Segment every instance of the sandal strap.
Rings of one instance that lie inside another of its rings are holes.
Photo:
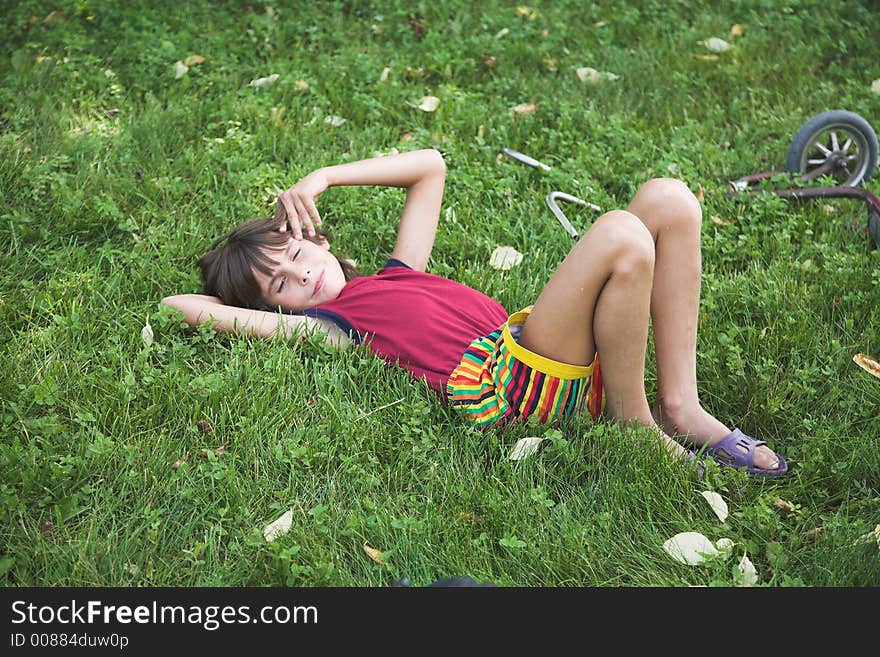
[[[719,458],[726,462],[754,467],[754,455],[756,448],[762,445],[767,445],[766,441],[759,440],[745,434],[740,429],[735,428],[732,432],[710,448],[708,450],[715,458]],[[743,448],[747,451],[743,452],[739,447]],[[724,455],[717,453],[722,451]]]

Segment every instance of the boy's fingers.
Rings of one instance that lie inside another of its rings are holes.
[[[309,200],[307,205],[310,216],[311,216],[315,226],[320,227],[322,226],[322,221],[316,206],[313,200]]]
[[[289,220],[296,217],[296,210],[294,206],[294,202],[286,192],[279,197],[280,204],[282,204],[286,215],[286,217],[281,217]]]
[[[299,219],[301,220],[303,227],[305,227],[309,235],[312,236],[316,233],[309,213],[304,202],[300,199],[296,199],[296,207]]]

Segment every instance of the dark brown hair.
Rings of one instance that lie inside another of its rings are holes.
[[[226,305],[265,310],[275,310],[264,299],[253,272],[254,268],[266,275],[271,275],[274,262],[265,251],[269,249],[279,249],[287,243],[290,234],[278,232],[279,220],[272,217],[259,217],[244,222],[214,242],[208,251],[198,261],[206,293],[217,297]],[[342,269],[346,282],[360,275],[353,263],[334,254]],[[328,238],[327,233],[319,230],[314,237],[302,236],[319,245]]]

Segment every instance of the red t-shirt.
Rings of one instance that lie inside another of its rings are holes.
[[[406,369],[416,378],[425,378],[431,387],[444,396],[447,379],[458,365],[464,352],[474,339],[492,332],[508,319],[508,315],[500,303],[469,287],[446,278],[414,270],[398,260],[389,260],[381,271],[374,275],[356,278],[346,284],[336,299],[303,312],[308,316],[331,320],[358,342],[366,344],[371,351],[389,363],[398,364]]]

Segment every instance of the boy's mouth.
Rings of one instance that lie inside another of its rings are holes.
[[[313,297],[318,294],[323,287],[324,283],[325,273],[326,272],[322,271],[317,280],[313,293]]]

